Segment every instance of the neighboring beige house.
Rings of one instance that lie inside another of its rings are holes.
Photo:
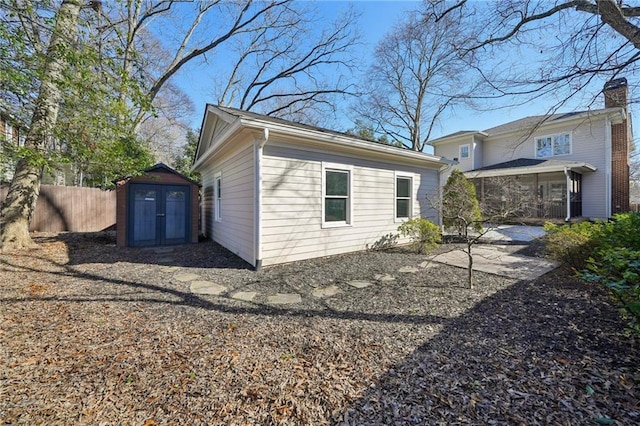
[[[604,87],[605,109],[528,117],[482,131],[462,131],[430,141],[436,155],[458,161],[457,166],[475,183],[480,198],[505,199],[496,186],[511,182],[516,186],[523,200],[523,215],[546,218],[562,218],[569,220],[576,217],[597,218],[604,219],[629,209],[629,153],[632,149],[631,134],[631,123],[627,109],[627,82],[625,78],[609,81]]]
[[[13,170],[14,166],[13,162],[7,160],[7,158],[3,153],[3,143],[9,143],[18,146],[24,146],[26,131],[11,115],[0,110],[0,157],[3,161],[0,161],[0,183],[10,181],[13,176]]]
[[[400,223],[408,218],[423,216],[438,222],[438,215],[427,203],[427,197],[436,195],[440,184],[440,171],[451,163],[434,156],[368,141],[340,133],[235,109],[208,105],[206,109],[193,169],[201,174],[203,191],[201,219],[201,229],[204,234],[239,256],[258,269],[262,266],[364,250],[391,233],[396,233]]]

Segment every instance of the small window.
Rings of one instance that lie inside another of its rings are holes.
[[[215,175],[214,186],[214,215],[216,221],[222,221],[221,209],[222,201],[221,180],[221,174],[219,173]]]
[[[536,138],[536,157],[541,158],[571,154],[571,139],[570,134],[566,133],[567,134],[560,134]]]
[[[411,217],[412,205],[411,201],[412,187],[412,178],[408,177],[396,176],[396,198],[395,219],[407,219]]]
[[[464,159],[469,158],[470,154],[470,145],[466,144],[467,145],[461,145],[460,148],[459,153],[460,159]]]
[[[351,168],[347,166],[344,168],[334,167],[334,165],[327,166],[323,164],[323,225],[328,227],[345,225],[350,225],[352,221],[351,218]]]
[[[6,141],[12,143],[14,142],[14,138],[13,127],[9,122],[5,122],[5,135]]]

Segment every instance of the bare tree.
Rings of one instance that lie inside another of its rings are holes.
[[[469,289],[473,288],[474,247],[483,241],[484,237],[506,221],[524,217],[528,214],[530,201],[528,195],[523,193],[512,177],[495,177],[484,187],[493,188],[495,192],[489,189],[479,201],[475,186],[460,170],[454,168],[440,194],[427,200],[433,208],[440,210],[445,231],[453,232],[452,239],[463,244],[463,251],[467,257],[467,285]]]
[[[43,165],[48,161],[45,155],[53,134],[62,135],[66,129],[55,129],[61,102],[65,101],[62,74],[71,70],[82,71],[83,84],[95,82],[110,101],[111,122],[79,126],[77,132],[80,137],[71,153],[91,154],[95,141],[83,134],[83,129],[90,129],[105,138],[109,136],[109,129],[118,129],[120,136],[111,138],[118,147],[117,153],[130,152],[128,145],[137,145],[142,123],[166,106],[161,91],[170,89],[169,80],[189,63],[214,57],[218,51],[233,40],[265,34],[271,42],[264,47],[278,46],[277,50],[267,52],[252,64],[262,71],[251,77],[248,87],[243,93],[243,105],[250,109],[277,99],[279,106],[268,111],[273,114],[293,108],[298,112],[313,105],[330,104],[330,95],[347,93],[346,86],[338,78],[331,86],[318,74],[322,68],[338,64],[347,65],[346,59],[340,57],[355,39],[351,35],[348,20],[324,32],[314,40],[312,30],[307,34],[301,30],[314,23],[294,0],[244,1],[213,0],[200,2],[128,0],[124,3],[74,0],[63,0],[58,8],[49,9],[49,2],[12,0],[10,6],[17,17],[16,27],[24,31],[25,48],[45,58],[42,72],[36,77],[33,86],[39,88],[27,141],[28,160],[20,161],[1,214],[0,244],[4,250],[32,246],[28,227],[38,196]],[[75,38],[79,35],[93,44],[90,58],[97,60],[88,68],[84,68]],[[103,111],[88,108],[81,113],[70,110],[68,116],[99,120]],[[96,105],[105,105],[101,98],[89,92]],[[82,9],[97,12],[79,20]],[[54,16],[55,25],[50,27],[46,16]],[[0,24],[0,34],[10,33]],[[171,28],[170,34],[162,33],[163,28]],[[216,63],[220,67],[228,61],[223,60]]]
[[[410,14],[389,33],[376,47],[372,65],[365,78],[365,99],[355,107],[356,113],[364,121],[374,123],[378,132],[388,135],[390,139],[398,141],[411,150],[422,151],[443,112],[457,104],[467,101],[476,88],[469,74],[470,65],[475,59],[475,52],[466,48],[473,41],[470,21],[463,20],[462,9],[449,10],[453,4],[446,1],[424,2],[424,10]]]
[[[587,92],[590,99],[579,99],[590,103],[595,101],[594,93],[598,93],[604,81],[626,74],[630,75],[639,70],[638,61],[640,57],[640,6],[627,5],[620,1],[608,0],[543,0],[535,1],[515,0],[486,3],[474,3],[463,0],[458,2],[459,9],[485,17],[485,29],[476,42],[467,52],[482,52],[486,57],[501,56],[503,60],[492,60],[484,61],[480,70],[493,89],[490,97],[519,96],[518,104],[528,102],[533,98],[544,96],[557,100],[550,108],[550,112],[556,110],[574,97],[583,98]]]
[[[335,112],[336,98],[353,95],[352,84],[346,76],[353,73],[359,65],[355,51],[359,44],[359,36],[352,27],[360,16],[352,9],[347,9],[332,23],[326,28],[319,30],[315,28],[318,17],[310,10],[280,9],[261,29],[234,39],[234,56],[228,57],[230,68],[218,76],[218,100],[219,104],[316,125],[322,125],[323,116]]]

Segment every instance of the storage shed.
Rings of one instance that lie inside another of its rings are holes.
[[[115,181],[116,187],[117,209],[116,223],[117,227],[117,246],[153,246],[192,243],[198,242],[199,196],[199,184],[164,164],[159,163],[143,171],[142,175],[122,178]]]

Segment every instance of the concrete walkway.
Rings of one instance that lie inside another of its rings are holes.
[[[473,270],[504,276],[511,278],[525,280],[532,280],[558,267],[555,263],[544,260],[544,259],[512,254],[505,251],[505,246],[496,245],[488,246],[483,245],[472,247],[473,266]],[[429,258],[435,262],[441,263],[463,268],[468,268],[468,255],[460,249],[444,253]]]

